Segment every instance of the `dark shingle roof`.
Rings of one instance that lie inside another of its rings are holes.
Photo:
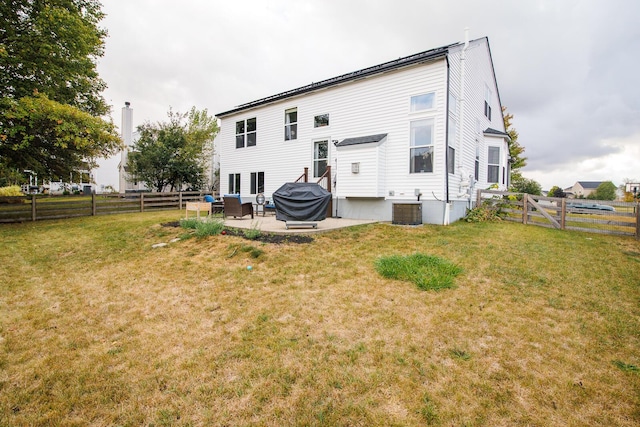
[[[484,134],[494,135],[499,136],[501,136],[509,138],[509,136],[507,133],[491,128],[487,128],[484,132]]]
[[[295,89],[284,92],[248,103],[240,105],[233,109],[220,113],[216,114],[217,117],[221,117],[267,104],[292,97],[298,95],[341,84],[350,81],[355,80],[411,65],[423,62],[426,62],[446,56],[450,48],[459,44],[458,43],[448,45],[433,49],[367,68],[311,84]]]
[[[578,181],[578,182],[582,187],[586,189],[589,188],[596,189],[603,182],[599,181]]]
[[[379,134],[367,136],[360,137],[350,138],[345,139],[337,144],[336,143],[336,147],[340,147],[347,146],[362,144],[379,142],[387,136],[386,132],[385,134]]]

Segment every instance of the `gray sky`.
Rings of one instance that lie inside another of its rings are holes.
[[[545,190],[554,185],[569,187],[579,180],[611,180],[618,186],[626,178],[640,180],[640,87],[637,76],[640,65],[640,2],[636,0],[320,0],[182,0],[103,0],[103,11],[108,15],[101,25],[109,31],[104,57],[99,60],[98,71],[109,87],[104,95],[113,108],[113,122],[120,127],[120,109],[128,100],[134,110],[134,125],[165,120],[168,109],[186,113],[192,106],[208,110],[211,115],[260,98],[415,53],[463,40],[465,26],[470,28],[470,39],[489,37],[501,100],[514,116],[513,123],[528,160],[522,174],[541,183]],[[97,175],[98,183],[117,186],[117,160],[104,161]]]

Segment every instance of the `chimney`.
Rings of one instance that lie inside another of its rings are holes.
[[[132,125],[133,115],[133,111],[130,107],[130,102],[127,101],[122,109],[121,137],[124,143],[127,148],[131,147],[132,143],[132,137],[133,129]]]

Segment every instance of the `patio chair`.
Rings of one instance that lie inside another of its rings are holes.
[[[253,206],[251,202],[242,203],[239,193],[235,195],[223,195],[223,206],[224,204],[223,214],[225,218],[228,216],[239,217],[241,218],[246,215],[251,215],[252,220],[254,216]]]

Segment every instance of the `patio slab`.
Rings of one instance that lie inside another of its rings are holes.
[[[339,218],[327,218],[321,221],[317,221],[317,228],[291,228],[287,229],[285,221],[277,221],[274,214],[265,216],[256,216],[252,219],[248,216],[241,218],[225,218],[225,226],[243,229],[247,229],[256,228],[263,232],[278,234],[298,234],[321,233],[336,229],[365,224],[369,224],[379,222],[375,220],[362,220]]]

